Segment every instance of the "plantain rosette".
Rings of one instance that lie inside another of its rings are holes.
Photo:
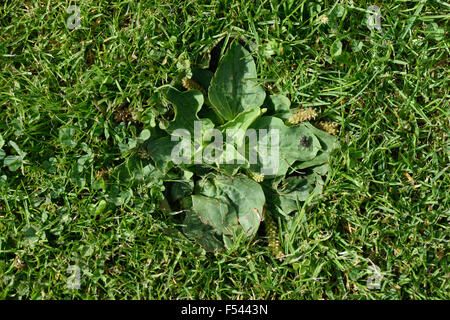
[[[213,251],[231,247],[235,241],[248,240],[255,236],[263,219],[263,208],[286,216],[297,210],[300,203],[321,194],[323,189],[323,176],[327,174],[330,154],[338,146],[336,138],[306,122],[291,126],[286,120],[292,116],[289,99],[281,95],[267,95],[257,79],[256,66],[249,52],[237,42],[233,42],[214,74],[207,70],[194,70],[192,79],[184,80],[184,85],[193,88],[183,92],[171,86],[162,87],[163,97],[174,110],[172,120],[163,119],[161,129],[155,130],[146,144],[147,150],[161,176],[170,177],[168,197],[170,203],[185,212],[183,232],[188,237],[195,240],[206,249]],[[243,163],[225,164],[218,160],[203,164],[195,164],[193,160],[199,153],[204,154],[214,141],[207,134],[211,128],[219,129],[225,144],[227,130],[234,130],[233,145],[223,145],[227,148],[234,148],[235,154]],[[192,137],[192,149],[184,163],[173,163],[172,152],[179,144],[173,136],[179,129],[185,129]],[[279,143],[262,145],[265,140],[259,139],[256,144],[250,144],[244,133],[251,128],[258,132],[278,131]],[[202,136],[208,138],[194,141],[194,120],[202,124]],[[248,161],[250,153],[257,156],[257,163]],[[254,180],[256,176],[265,178],[260,183]],[[273,167],[274,162],[277,170],[267,170]]]

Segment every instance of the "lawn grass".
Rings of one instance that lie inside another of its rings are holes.
[[[0,224],[0,299],[429,299],[449,299],[448,243],[449,239],[449,132],[448,33],[449,5],[442,1],[380,1],[382,19],[381,31],[366,26],[366,9],[375,3],[364,1],[191,1],[37,1],[13,0],[0,3],[0,146]],[[158,205],[164,185],[160,182],[131,187],[107,177],[111,171],[131,155],[142,152],[130,143],[143,129],[152,127],[155,116],[164,111],[157,88],[165,84],[178,85],[190,66],[207,66],[211,51],[213,65],[221,52],[216,43],[238,38],[251,50],[267,92],[286,94],[294,106],[313,107],[319,112],[319,120],[338,122],[341,148],[334,154],[323,196],[316,203],[303,207],[289,219],[277,216],[280,241],[285,257],[281,262],[270,253],[263,230],[250,242],[221,253],[208,253],[180,233],[177,215],[160,210]],[[68,29],[66,8],[77,3],[82,18],[80,29]],[[80,268],[80,289],[68,289],[71,265]],[[375,265],[383,275],[378,288],[370,288],[367,282]]]

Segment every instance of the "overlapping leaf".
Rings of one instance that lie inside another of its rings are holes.
[[[258,172],[265,174],[268,178],[280,176],[284,176],[291,165],[296,161],[309,161],[313,159],[322,148],[318,139],[311,129],[306,124],[290,127],[286,126],[282,120],[276,117],[267,116],[259,119],[250,127],[257,130],[267,130],[268,139],[262,139],[260,134],[257,146],[253,147],[253,151],[258,154],[259,160],[257,164],[252,165],[252,170]],[[302,144],[302,140],[306,140],[307,144]],[[278,140],[279,143],[273,143],[274,139]]]
[[[249,52],[243,47],[235,42],[228,51],[222,61],[212,80],[208,91],[209,99],[212,104],[220,115],[227,121],[233,120],[238,114],[246,110],[254,108],[258,108],[263,104],[266,94],[261,85],[256,81],[257,77],[256,68],[255,64]]]
[[[260,185],[247,177],[242,175],[232,177],[220,176],[213,176],[207,184],[203,182],[200,188],[200,194],[192,195],[192,210],[201,222],[212,229],[217,234],[230,237],[243,236],[246,238],[253,236],[256,232],[262,219],[262,212],[265,201],[264,193]],[[198,221],[191,218],[186,222],[185,232],[189,234],[198,229]]]

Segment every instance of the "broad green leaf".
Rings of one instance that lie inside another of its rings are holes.
[[[172,183],[171,182],[170,191],[170,199],[173,203],[174,202],[189,196],[191,195],[193,191],[194,185],[193,181],[176,181]]]
[[[328,163],[330,157],[330,153],[334,150],[339,147],[339,144],[337,138],[323,131],[316,128],[306,121],[303,125],[309,129],[310,129],[313,134],[317,137],[320,142],[321,147],[319,152],[317,153],[316,157],[308,161],[302,161],[296,162],[292,167],[299,170],[320,165]]]
[[[325,164],[313,167],[312,170],[319,175],[323,176],[326,175],[330,168],[328,163],[325,163]]]
[[[192,79],[203,87],[205,91],[204,93],[207,95],[208,89],[214,74],[210,71],[205,69],[194,69]],[[206,106],[201,109],[198,114],[200,118],[206,118],[211,119],[213,123],[218,124],[223,124],[223,119],[217,114],[216,109],[212,107],[210,102],[209,97],[205,96],[205,104]]]
[[[322,193],[323,186],[323,182],[319,175],[315,173],[313,173],[307,176],[295,176],[284,179],[275,189],[270,192],[269,197],[270,205],[273,206],[278,207],[286,214],[288,214],[299,209],[298,207],[299,203],[305,201],[310,197],[313,199],[317,196]]]
[[[204,99],[203,94],[197,90],[191,90],[183,92],[171,87],[165,87],[164,94],[167,100],[173,105],[175,113],[174,118],[169,124],[165,130],[173,136],[184,136],[188,135],[191,140],[192,144],[195,148],[191,153],[191,157],[195,158],[195,153],[202,153],[203,139],[208,130],[214,128],[214,125],[210,119],[200,119],[197,114],[203,105]],[[176,142],[170,144],[170,148],[163,146],[157,146],[155,152],[163,154],[161,155],[155,154],[155,157],[159,158],[163,157],[166,161],[172,150],[172,148],[178,143]],[[153,152],[150,150],[153,158]]]
[[[184,222],[183,232],[187,237],[192,239],[198,242],[204,248],[209,251],[215,251],[222,250],[224,247],[220,234],[215,231],[213,227],[205,224],[200,220],[196,213],[191,210],[189,210],[186,214]]]
[[[164,137],[149,141],[147,141],[147,150],[152,159],[155,161],[156,168],[165,174],[170,168],[170,164],[172,161],[172,152],[173,150],[179,142],[175,141],[171,141],[171,137],[167,136],[168,137]]]
[[[212,104],[216,109],[217,113],[221,115],[225,120],[229,121],[233,119],[241,112],[252,108],[259,108],[263,103],[266,95],[262,86],[258,84],[257,80],[256,66],[249,52],[243,47],[239,43],[235,42],[227,52],[221,64],[217,70],[212,80],[208,91],[209,99]]]
[[[293,113],[290,108],[291,103],[289,99],[286,97],[282,95],[269,95],[271,96],[266,96],[266,98],[264,102],[263,107],[267,108],[268,112],[268,115],[275,116],[284,120],[286,120],[290,118],[293,114]]]
[[[245,239],[254,235],[258,229],[263,216],[261,216],[265,200],[264,192],[259,184],[243,175],[233,177],[223,176],[211,176],[207,179],[201,180],[196,187],[196,191],[201,193],[192,196],[192,209],[203,224],[211,228],[218,235],[222,235],[222,239],[227,239],[226,247],[230,247],[230,241],[240,238]],[[197,223],[195,228],[191,226],[189,229],[195,229],[197,236],[201,236],[205,243],[210,240],[213,244],[206,244],[210,247],[214,245],[216,238],[211,236],[211,230],[207,228],[200,228]]]
[[[253,108],[248,110],[241,113],[235,118],[219,128],[222,132],[225,138],[224,143],[230,141],[234,147],[235,146],[239,147],[243,144],[247,130],[250,126],[262,113],[262,109],[257,108]],[[232,146],[225,145],[225,148]]]
[[[199,119],[197,115],[204,102],[204,96],[199,90],[191,90],[182,92],[172,87],[167,87],[164,91],[164,97],[174,106],[174,118],[170,123],[166,130],[170,135],[177,129],[185,129],[192,135],[194,135],[194,121],[202,121],[202,129],[205,130],[214,126],[209,119]]]
[[[329,161],[329,154],[330,153],[326,152],[319,151],[316,157],[311,160],[307,161],[299,161],[292,165],[293,169],[298,170],[304,169],[307,168],[312,167],[326,163]]]
[[[214,182],[210,179],[212,175],[208,175],[203,179],[199,181],[196,185],[196,192],[198,192],[205,196],[209,197],[213,197],[217,195],[218,191],[216,187]]]
[[[238,220],[236,214],[236,212],[233,207],[223,200],[212,198],[207,197],[199,195],[192,195],[192,203],[193,209],[203,223],[212,226],[214,229],[223,234],[232,235],[235,231],[238,226]]]
[[[233,144],[229,144],[225,143],[225,150],[222,156],[223,156],[222,163],[218,164],[218,167],[223,174],[234,175],[241,169],[244,168],[248,169],[250,166],[248,156],[248,147],[245,145],[241,147],[237,147]],[[228,161],[228,156],[230,159],[230,163],[226,162]]]
[[[263,174],[270,178],[285,175],[289,167],[296,161],[308,161],[313,159],[321,148],[321,144],[314,134],[312,129],[305,124],[290,127],[286,126],[282,120],[276,117],[262,117],[255,121],[251,128],[262,130],[266,129],[270,138],[265,141],[259,134],[258,141],[257,150],[252,150],[258,154],[258,163],[252,166],[252,170]],[[278,131],[279,143],[275,144],[276,140],[272,140],[270,136],[271,130],[274,134]],[[301,142],[303,138],[309,143],[306,147]]]
[[[324,131],[318,129],[308,122],[304,122],[302,125],[309,130],[319,139],[321,147],[321,150],[330,153],[339,147],[338,139],[334,136],[331,135]]]
[[[205,90],[207,92],[212,79],[214,74],[210,71],[206,69],[201,69],[195,68],[197,69],[193,69],[193,74],[191,79],[195,81],[202,86]]]
[[[265,201],[264,192],[259,184],[243,175],[232,177],[220,176],[215,179],[215,185],[225,193],[236,209],[240,225],[243,227],[243,231],[248,236],[252,236],[257,230],[262,219],[262,212]]]

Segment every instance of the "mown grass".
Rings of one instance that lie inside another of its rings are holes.
[[[375,3],[364,1],[212,1],[32,1],[4,1],[0,6],[0,126],[4,155],[0,176],[0,298],[20,299],[171,299],[448,299],[449,146],[448,33],[449,5],[441,1],[380,1],[382,18],[381,32],[366,28],[366,9]],[[263,231],[251,242],[223,253],[209,254],[180,234],[176,218],[160,211],[158,203],[163,187],[159,181],[134,188],[108,178],[108,173],[140,149],[129,143],[164,110],[157,88],[166,83],[178,84],[189,66],[206,66],[211,49],[213,64],[221,52],[214,47],[221,39],[238,38],[251,49],[267,92],[288,94],[294,106],[315,107],[320,113],[320,119],[339,122],[341,148],[334,156],[323,197],[316,203],[303,208],[289,220],[278,216],[280,241],[285,257],[281,262],[271,255]],[[76,3],[81,11],[81,29],[68,30],[66,8]],[[74,264],[81,269],[81,288],[68,289],[69,269]],[[375,264],[383,273],[379,288],[371,289],[366,283]]]

